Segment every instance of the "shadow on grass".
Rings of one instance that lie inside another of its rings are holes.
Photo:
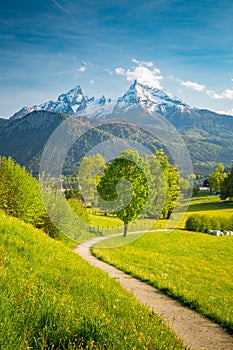
[[[188,212],[209,211],[216,210],[233,209],[233,201],[224,201],[220,202],[212,201],[207,201],[209,202],[201,203],[191,203],[188,209]]]

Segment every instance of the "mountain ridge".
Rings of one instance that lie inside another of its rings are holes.
[[[42,151],[43,146],[41,140],[45,141],[44,134],[47,138],[55,127],[65,118],[72,117],[85,124],[92,125],[114,121],[120,123],[116,135],[122,135],[120,122],[151,125],[155,125],[159,118],[166,120],[174,126],[186,144],[192,160],[195,172],[199,174],[208,174],[220,161],[229,166],[232,162],[233,146],[233,117],[228,115],[220,114],[204,109],[193,108],[178,98],[170,94],[163,89],[157,89],[134,81],[126,92],[116,100],[102,96],[98,98],[85,96],[79,84],[65,94],[59,95],[57,101],[50,101],[34,107],[24,107],[21,114],[17,112],[9,119],[0,120],[0,155],[11,155],[23,165],[33,164],[32,159],[39,159],[39,154],[35,144],[38,139]],[[109,129],[105,134],[97,132],[93,137],[100,141],[112,133]],[[125,135],[129,134],[133,137],[134,130],[130,126]],[[83,153],[77,149],[74,158]],[[137,141],[143,138],[142,134],[138,135]],[[29,165],[30,170],[34,171],[34,165]],[[88,141],[92,146],[93,142],[90,136]]]

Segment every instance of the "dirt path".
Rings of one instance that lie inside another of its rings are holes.
[[[175,333],[183,340],[187,347],[194,350],[233,350],[233,337],[229,335],[218,325],[201,316],[196,312],[188,308],[181,305],[177,302],[160,291],[149,285],[136,279],[131,277],[123,272],[97,259],[91,254],[90,249],[96,243],[109,237],[99,237],[81,244],[73,249],[75,251],[92,265],[97,267],[107,272],[110,277],[117,279],[122,286],[128,291],[133,293],[139,301],[155,311],[170,325]]]

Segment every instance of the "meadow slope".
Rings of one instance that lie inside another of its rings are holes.
[[[61,242],[55,241],[39,230],[15,218],[9,217],[0,211],[0,275],[1,279],[0,290],[0,348],[5,350],[48,349],[109,349],[113,350],[126,349],[132,350],[149,349],[185,349],[184,345],[177,338],[162,320],[153,312],[139,304],[133,296],[128,294],[116,281],[109,278],[106,274],[91,266]]]

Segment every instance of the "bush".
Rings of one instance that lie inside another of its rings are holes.
[[[207,232],[208,228],[209,221],[207,217],[206,216],[196,215],[192,215],[187,219],[185,228],[188,230],[198,232]]]
[[[39,184],[31,175],[27,173],[25,168],[16,163],[12,158],[0,157],[0,209],[2,209],[8,214],[20,218],[26,222],[31,223],[37,226],[43,226],[43,219],[45,215],[45,211],[43,203],[40,192]]]
[[[222,230],[220,231],[227,230],[233,230],[233,216],[229,217],[230,218],[214,217],[209,217],[205,215],[201,215],[195,214],[190,216],[187,220],[185,225],[185,229],[191,231],[207,233],[208,230]]]
[[[49,191],[43,191],[43,199],[41,195],[40,186],[37,180],[32,175],[27,173],[26,169],[18,164],[11,158],[0,157],[0,209],[4,210],[9,215],[19,218],[28,223],[32,224],[38,228],[42,228],[47,234],[53,238],[58,239],[62,239],[62,232],[71,232],[71,238],[75,239],[77,232],[73,230],[72,218],[65,216],[66,207],[58,194],[58,190],[54,187]],[[78,199],[70,199],[69,204],[79,218],[88,223],[88,215],[81,203]],[[62,222],[64,226],[58,226],[56,222]],[[43,201],[44,199],[46,203],[46,210]]]

